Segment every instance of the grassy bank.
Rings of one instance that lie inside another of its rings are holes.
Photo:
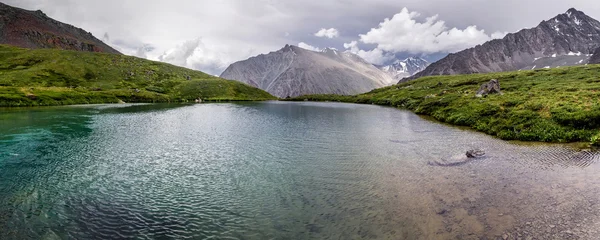
[[[479,131],[507,140],[539,141],[550,142],[566,142],[591,141],[596,144],[600,144],[600,65],[585,66],[527,71],[451,76],[442,76],[426,77],[413,81],[375,90],[371,92],[355,96],[318,95],[304,96],[289,100],[334,101],[385,105],[408,109],[416,113],[430,116],[440,121],[456,125],[467,126]],[[490,95],[484,98],[478,98],[474,95],[482,83],[487,83],[491,79],[498,79],[504,95]]]
[[[4,45],[0,45],[0,106],[37,106],[97,103],[138,102],[178,102],[193,101],[199,98],[205,101],[225,101],[268,100],[276,98],[266,92],[239,82],[221,79],[201,72],[129,56],[110,54],[69,51],[50,49],[29,50]]]

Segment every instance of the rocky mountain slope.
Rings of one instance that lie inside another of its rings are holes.
[[[0,3],[0,44],[7,44],[15,46],[33,49],[46,48],[55,48],[69,50],[95,52],[118,53],[118,51],[112,48],[93,36],[92,34],[82,29],[55,20],[50,18],[40,11],[30,11],[14,7]]]
[[[599,49],[598,47],[590,58],[589,60],[589,64],[600,64],[600,46]]]
[[[389,74],[397,81],[399,81],[404,78],[412,76],[417,73],[425,69],[430,63],[422,58],[414,57],[410,57],[403,60],[395,60],[392,64],[385,66],[381,66],[380,69],[385,72]]]
[[[327,49],[320,52],[311,51],[287,44],[282,50],[260,55],[244,61],[237,62],[231,65],[221,74],[222,78],[240,81],[259,88],[281,98],[312,94],[334,94],[345,95],[362,93],[392,84],[396,81],[388,74],[354,54],[347,52],[341,52],[334,49]]]
[[[423,71],[410,78],[414,79],[424,76],[481,73],[507,71],[523,69],[548,68],[552,67],[583,64],[587,63],[590,56],[600,45],[600,22],[588,16],[582,12],[572,8],[565,13],[546,21],[541,22],[536,28],[525,29],[513,34],[509,34],[502,39],[493,40],[478,46],[456,53],[451,54],[444,58],[432,64]]]

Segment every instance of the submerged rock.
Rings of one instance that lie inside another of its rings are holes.
[[[477,149],[467,150],[466,155],[460,156],[454,156],[447,158],[443,158],[437,161],[432,161],[428,162],[429,165],[434,166],[450,167],[454,166],[458,166],[466,164],[477,159],[479,159],[485,156],[485,152],[482,150]]]
[[[493,79],[489,81],[489,82],[482,85],[477,92],[476,96],[478,97],[487,96],[485,95],[496,93],[501,94],[501,90],[499,82],[497,79]]]
[[[482,157],[486,154],[485,153],[483,150],[477,149],[472,149],[474,150],[469,150],[466,152],[466,156],[469,158],[475,158]]]

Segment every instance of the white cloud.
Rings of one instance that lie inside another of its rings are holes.
[[[505,36],[509,34],[508,32],[495,32],[491,34],[491,38],[494,39],[501,39],[505,37]]]
[[[387,16],[391,17],[404,7],[439,14],[449,28],[477,23],[476,30],[513,31],[534,26],[542,20],[563,12],[571,7],[575,7],[596,18],[600,16],[600,6],[595,1],[533,0],[524,1],[520,0],[491,1],[473,0],[429,0],[425,1],[355,0],[332,1],[314,0],[297,1],[291,0],[221,0],[217,1],[205,0],[106,0],[102,1],[90,0],[4,0],[3,3],[31,10],[41,9],[51,18],[82,28],[105,40],[112,46],[125,54],[142,56],[146,54],[149,59],[157,60],[160,55],[174,48],[183,41],[201,37],[205,48],[220,54],[218,62],[226,62],[230,63],[263,53],[267,53],[279,49],[288,43],[307,42],[320,47],[328,46],[341,47],[344,42],[355,40],[363,47],[357,34],[369,32],[372,27],[379,29],[378,24]],[[340,37],[330,39],[326,37],[315,39],[315,31],[323,27],[323,23],[338,30],[338,34],[349,35],[357,35],[356,39],[348,39]],[[387,56],[389,52],[382,47],[372,51],[374,45],[363,44],[370,51],[358,52],[366,58],[372,54],[375,63],[378,55]],[[151,52],[139,51],[147,43],[157,48]],[[197,69],[214,73],[217,70]],[[509,14],[512,21],[504,21]],[[422,18],[417,18],[417,23],[423,23]],[[102,37],[106,33],[110,34],[108,38]],[[467,27],[460,27],[463,32]],[[522,7],[514,8],[515,4]]]
[[[215,43],[207,39],[197,38],[197,39],[184,42],[176,47],[169,50],[157,57],[157,60],[188,68],[201,70],[209,74],[215,75],[219,75],[232,63],[241,59],[245,59],[255,54],[253,51],[242,52],[236,51],[236,48],[231,48],[226,45]]]
[[[394,55],[390,53],[386,53],[380,49],[376,48],[372,50],[368,51],[362,50],[358,47],[358,43],[357,41],[353,41],[349,43],[344,43],[344,47],[348,51],[357,55],[369,62],[373,64],[380,65],[382,65],[391,60],[394,58]]]
[[[142,58],[148,58],[147,52],[148,53],[153,52],[155,48],[151,45],[149,44],[145,44],[142,46],[137,48],[136,53],[135,52],[134,56]]]
[[[330,28],[328,29],[322,28],[317,33],[313,34],[318,37],[324,37],[332,39],[333,38],[339,37],[339,32],[338,30],[334,28]]]
[[[439,20],[437,15],[427,18],[422,23],[415,19],[421,15],[416,12],[410,12],[407,8],[403,8],[401,12],[394,15],[391,19],[387,18],[376,28],[372,28],[368,33],[359,35],[361,42],[369,44],[376,44],[378,49],[389,52],[406,52],[414,54],[449,53],[456,52],[488,41],[495,37],[501,36],[501,32],[491,35],[486,34],[484,30],[478,29],[475,25],[464,28],[466,29],[450,28],[446,25],[445,21]]]
[[[298,43],[298,47],[309,50],[314,51],[321,51],[322,49],[313,46],[303,42],[299,42],[301,43]]]

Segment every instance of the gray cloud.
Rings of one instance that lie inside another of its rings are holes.
[[[359,34],[366,34],[373,28],[377,28],[385,18],[391,18],[405,7],[422,15],[415,20],[423,22],[427,16],[438,15],[438,20],[443,20],[448,28],[464,29],[476,25],[478,30],[484,30],[488,34],[496,32],[512,32],[537,25],[540,21],[548,19],[574,6],[593,17],[600,18],[600,5],[592,0],[506,0],[502,1],[474,0],[331,0],[307,0],[301,1],[287,0],[135,0],[4,0],[8,4],[33,10],[40,9],[53,18],[86,29],[100,38],[108,33],[111,44],[126,54],[142,56],[155,60],[168,58],[165,54],[185,51],[190,41],[195,43],[197,39],[202,39],[191,55],[171,55],[172,62],[216,74],[232,62],[245,59],[251,56],[276,50],[287,44],[295,44],[303,42],[316,48],[334,47],[342,50],[345,43],[359,42],[360,51],[373,51],[379,45],[360,42]],[[336,28],[340,36],[332,39],[314,36],[321,28]],[[154,46],[152,51],[139,51],[147,45]],[[440,56],[439,53],[430,53],[429,56]],[[409,53],[397,52],[401,55]],[[175,56],[183,58],[176,60]]]

